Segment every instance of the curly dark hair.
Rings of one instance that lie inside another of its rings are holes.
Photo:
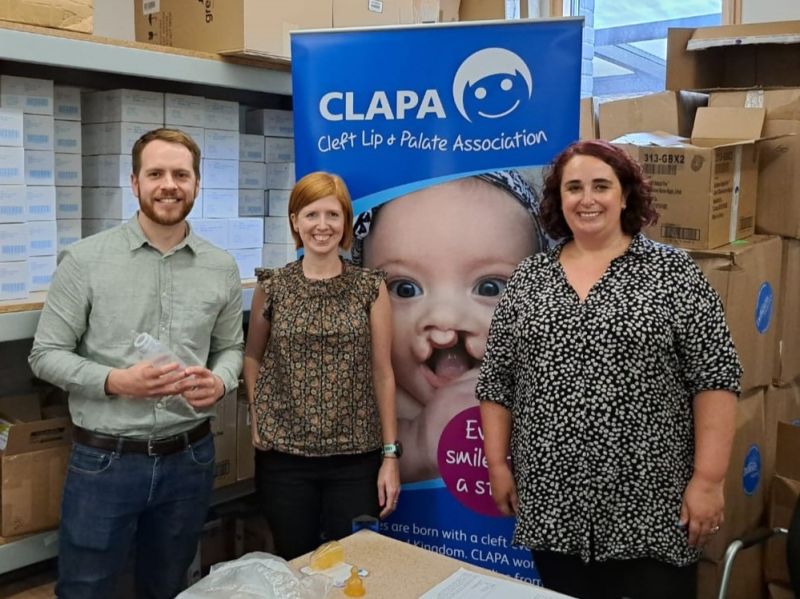
[[[652,206],[652,185],[645,176],[640,164],[629,156],[624,150],[603,140],[585,140],[571,144],[554,159],[544,180],[543,196],[540,206],[540,220],[545,231],[553,238],[571,238],[573,235],[563,214],[561,198],[561,184],[564,168],[568,161],[577,155],[587,155],[601,160],[610,166],[620,182],[626,201],[626,206],[621,215],[621,224],[623,232],[628,235],[635,235],[645,226],[655,223],[659,215]]]

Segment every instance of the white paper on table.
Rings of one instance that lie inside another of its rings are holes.
[[[301,572],[308,575],[319,574],[326,576],[332,579],[334,586],[339,587],[343,587],[347,579],[350,577],[351,573],[352,565],[346,562],[340,562],[340,563],[330,568],[322,570],[313,570],[310,566],[306,566],[300,569]],[[358,573],[361,578],[368,576],[368,571],[360,568]]]
[[[503,599],[568,599],[568,596],[558,593],[505,579],[498,578],[460,568],[446,579],[419,597],[419,599],[493,599],[497,597],[503,597]]]

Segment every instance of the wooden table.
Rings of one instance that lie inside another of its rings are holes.
[[[369,574],[364,580],[366,592],[365,599],[415,599],[461,568],[501,578],[507,577],[491,571],[402,542],[368,530],[362,530],[341,540],[340,543],[344,546],[346,562],[368,570]],[[297,570],[308,565],[310,553],[291,560],[290,565]],[[329,595],[329,599],[347,598],[342,589],[334,588]]]

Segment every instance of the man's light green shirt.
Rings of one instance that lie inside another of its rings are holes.
[[[96,432],[140,438],[157,438],[187,430],[209,415],[208,410],[197,411],[178,395],[154,399],[107,396],[103,387],[111,368],[126,368],[139,361],[132,343],[136,334],[145,331],[169,347],[186,365],[204,365],[223,380],[227,391],[236,388],[242,365],[243,332],[240,276],[234,259],[227,253],[190,232],[182,242],[164,255],[149,243],[137,220],[138,214],[122,225],[82,240],[63,251],[42,312],[29,361],[35,375],[67,390],[73,423]]]

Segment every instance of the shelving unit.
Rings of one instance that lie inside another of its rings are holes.
[[[230,60],[214,55],[96,37],[88,35],[0,22],[0,73],[7,74],[52,79],[58,83],[98,89],[125,87],[157,91],[169,91],[237,101],[247,106],[270,108],[291,108],[291,79],[287,64],[262,65],[251,61]],[[57,556],[58,536],[56,531],[46,531],[0,545],[0,574]],[[26,300],[0,303],[0,343],[32,338],[40,316],[46,293],[34,293]],[[253,492],[252,480],[215,490],[213,504],[220,504]],[[253,283],[243,283],[243,307],[248,310],[252,300]]]

